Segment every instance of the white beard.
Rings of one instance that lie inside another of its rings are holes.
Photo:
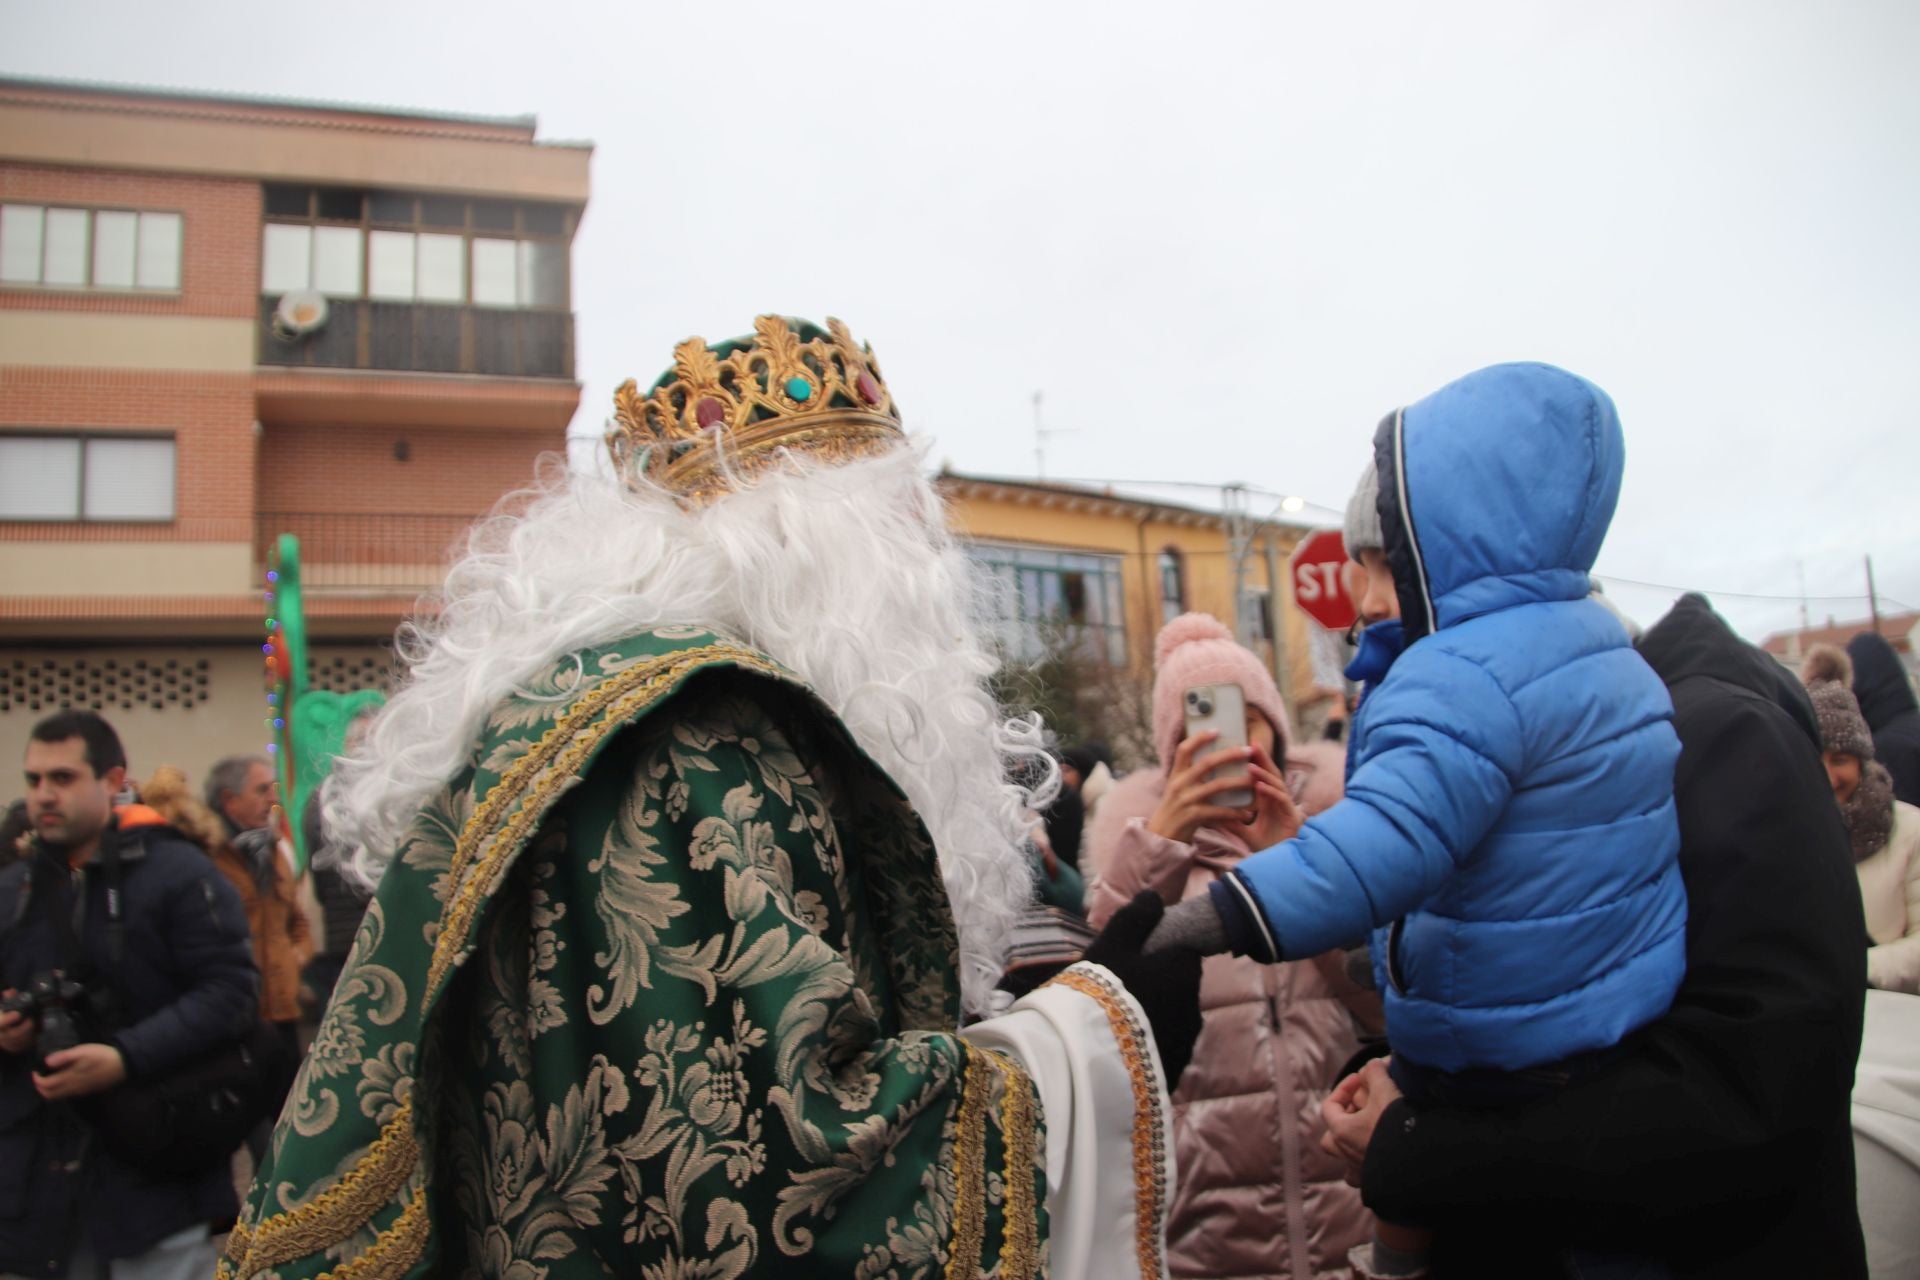
[[[976,627],[984,597],[967,559],[946,530],[941,502],[921,469],[921,449],[904,447],[878,458],[835,467],[794,460],[737,492],[689,513],[657,488],[633,492],[611,477],[565,473],[555,460],[517,515],[497,517],[476,528],[467,554],[451,569],[437,617],[403,628],[398,642],[409,677],[325,789],[325,812],[333,856],[346,857],[367,884],[377,883],[415,813],[460,770],[488,713],[524,681],[566,654],[655,626],[690,625],[738,638],[794,670],[840,716],[858,745],[900,784],[933,836],[959,934],[963,1002],[980,1013],[1001,974],[1012,921],[1034,896],[1033,873],[1024,851],[1032,808],[1045,805],[1057,785],[1057,770],[1042,748],[1038,723],[1002,717],[983,684],[996,666]],[[1007,781],[1020,776],[1042,779],[1031,791]]]

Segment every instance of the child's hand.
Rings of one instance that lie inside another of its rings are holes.
[[[1182,843],[1191,843],[1197,830],[1203,826],[1240,827],[1249,822],[1256,810],[1213,804],[1213,798],[1224,792],[1248,787],[1248,780],[1242,777],[1208,778],[1213,769],[1236,760],[1251,761],[1254,748],[1230,748],[1209,753],[1204,750],[1220,737],[1216,730],[1204,730],[1185,739],[1178,748],[1170,766],[1166,793],[1146,826],[1157,835]]]
[[[1297,834],[1304,822],[1304,817],[1278,767],[1266,751],[1255,744],[1250,749],[1249,772],[1255,800],[1252,819],[1233,825],[1250,850],[1259,851],[1281,843]]]

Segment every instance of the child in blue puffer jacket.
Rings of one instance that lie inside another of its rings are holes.
[[[1199,898],[1170,911],[1151,945],[1178,943],[1278,960],[1314,955],[1372,933],[1372,955],[1386,1007],[1395,1081],[1410,1096],[1469,1105],[1502,1106],[1592,1063],[1593,1056],[1666,1011],[1683,974],[1686,901],[1677,863],[1679,836],[1671,786],[1679,748],[1665,686],[1632,648],[1619,620],[1589,596],[1589,574],[1615,508],[1623,470],[1623,436],[1610,398],[1587,381],[1545,364],[1506,364],[1472,374],[1384,420],[1349,522],[1348,543],[1371,581],[1369,626],[1350,674],[1369,684],[1352,727],[1345,800],[1305,823],[1292,839],[1247,859]]]
[[[1685,970],[1685,907],[1672,779],[1679,752],[1668,694],[1609,608],[1589,598],[1591,569],[1615,509],[1623,471],[1623,438],[1612,401],[1593,384],[1547,364],[1508,364],[1470,374],[1383,421],[1348,517],[1347,549],[1362,567],[1365,633],[1348,675],[1367,684],[1351,728],[1345,799],[1304,824],[1293,838],[1247,858],[1199,896],[1168,910],[1147,948],[1183,945],[1277,961],[1316,955],[1372,933],[1372,959],[1385,1002],[1394,1082],[1414,1102],[1499,1109],[1598,1069],[1603,1051],[1667,1011]],[[1427,1232],[1379,1223],[1373,1243],[1355,1251],[1356,1275],[1423,1275]]]

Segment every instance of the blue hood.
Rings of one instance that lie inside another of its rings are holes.
[[[1603,391],[1576,375],[1540,362],[1496,365],[1465,376],[1383,421],[1375,438],[1375,457],[1381,483],[1378,502],[1387,554],[1393,568],[1408,641],[1490,612],[1532,602],[1582,599],[1589,592],[1589,575],[1616,507],[1624,466],[1623,437],[1614,405]]]

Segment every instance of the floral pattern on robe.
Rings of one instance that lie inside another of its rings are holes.
[[[229,1249],[228,1274],[567,1277],[616,1273],[654,1280],[812,1274],[861,1277],[1038,1274],[1046,1264],[1044,1137],[1031,1082],[1012,1060],[959,1038],[954,930],[929,839],[903,798],[818,702],[766,660],[714,636],[653,632],[555,664],[494,714],[466,772],[417,817],[379,890]]]

